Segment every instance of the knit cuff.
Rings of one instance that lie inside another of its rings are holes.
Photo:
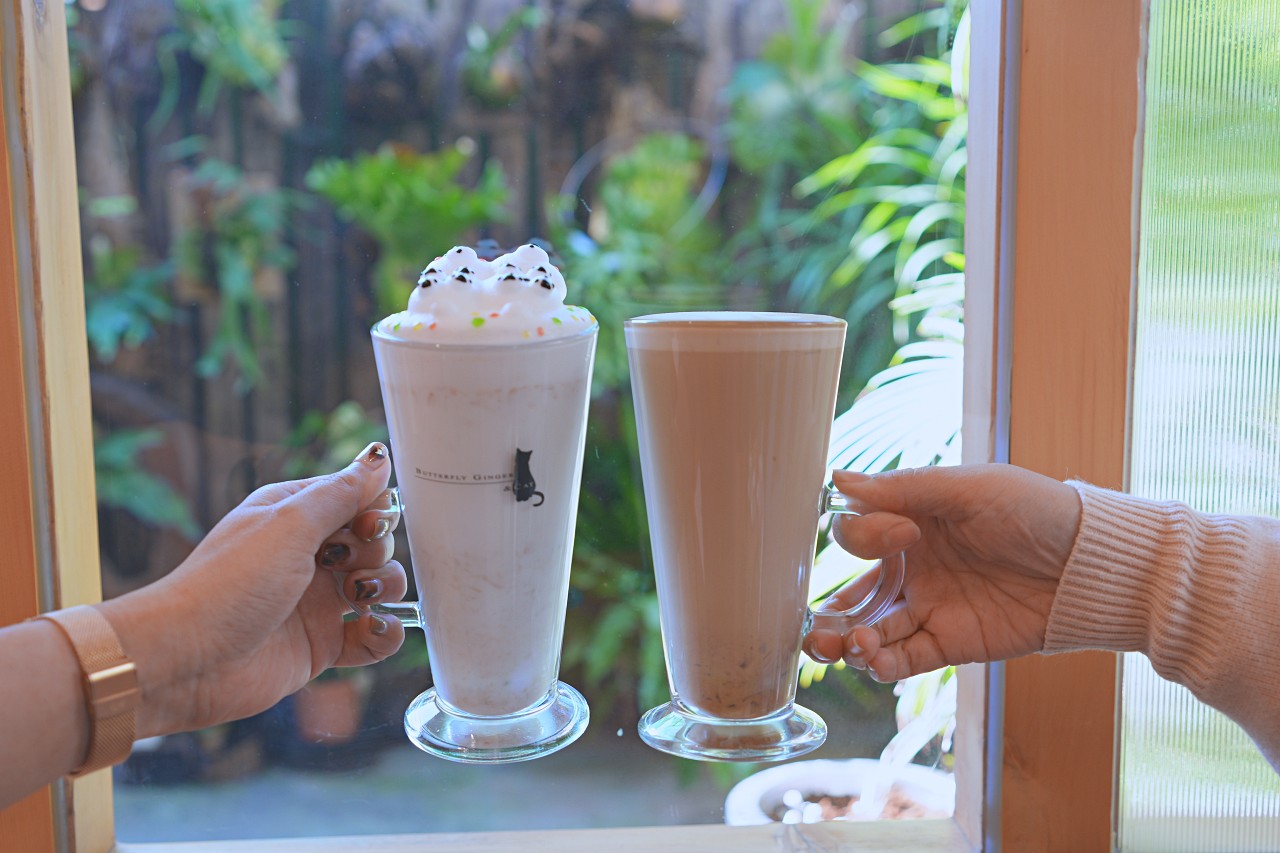
[[[1078,481],[1070,482],[1081,498],[1082,513],[1079,531],[1059,584],[1047,626],[1044,651],[1049,653],[1087,649],[1122,651],[1146,650],[1151,609],[1149,593],[1157,566],[1152,561],[1166,535],[1168,506],[1152,502],[1136,502],[1129,496],[1103,490]]]
[[[1202,515],[1177,502],[1142,499],[1073,481],[1082,501],[1082,523],[1052,606],[1046,633],[1045,652],[1091,649],[1146,652],[1158,667],[1178,661],[1178,669],[1203,656],[1198,647],[1208,626],[1220,626],[1242,603],[1239,581],[1242,568],[1251,562],[1245,520],[1231,517]]]
[[[1051,609],[1044,650],[1054,652],[1093,649],[1144,652],[1159,675],[1188,687],[1194,695],[1242,724],[1280,771],[1280,690],[1274,659],[1280,628],[1275,602],[1280,601],[1280,525],[1272,518],[1200,514],[1181,503],[1151,501],[1072,482],[1082,501],[1081,525]]]

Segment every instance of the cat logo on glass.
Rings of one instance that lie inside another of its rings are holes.
[[[538,501],[531,506],[541,506],[545,498],[542,492],[536,490],[536,483],[531,471],[530,462],[532,451],[516,449],[516,465],[514,481],[514,489],[516,500],[522,503],[536,497]]]

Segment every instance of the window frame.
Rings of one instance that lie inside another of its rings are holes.
[[[1075,478],[1118,490],[1127,485],[1141,145],[1148,6],[1146,0],[1079,0],[1073,3],[1013,3],[1018,52],[1008,51],[1006,60],[1019,63],[1004,129],[1014,129],[1012,211],[1002,211],[1000,222],[1012,229],[1002,251],[1002,291],[1011,299],[1008,462],[1061,479]],[[1015,659],[993,668],[1001,698],[1000,770],[998,840],[1011,850],[1114,850],[1120,656],[1105,651]]]
[[[1145,49],[1144,1],[1081,0],[1073,4],[974,0],[970,77],[970,135],[964,461],[1007,461],[1059,477],[1075,476],[1106,486],[1123,487],[1126,454],[1141,63]],[[0,390],[21,403],[0,413],[0,428],[24,441],[26,463],[0,469],[0,514],[19,557],[0,568],[10,595],[0,601],[0,625],[100,596],[86,338],[64,332],[83,325],[84,307],[64,8],[57,0],[10,0],[0,6],[0,69],[0,275],[14,283],[0,296]],[[1091,653],[962,668],[957,737],[957,808],[954,820],[741,828],[710,826],[379,837],[379,847],[395,850],[651,849],[655,847],[775,850],[781,831],[835,847],[847,844],[887,850],[1078,850],[1111,848],[1115,781],[1116,655]],[[45,790],[0,814],[0,837],[24,839],[32,850],[155,853],[210,848],[200,844],[115,845],[110,774],[102,772]],[[294,842],[218,842],[218,850],[350,849],[351,839],[305,839]]]

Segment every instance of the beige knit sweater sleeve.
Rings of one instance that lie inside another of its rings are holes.
[[[1280,519],[1201,514],[1180,503],[1145,500],[1072,481],[1082,500],[1081,526],[1054,600],[1047,628],[1045,649],[1048,653],[1090,649],[1143,652],[1161,676],[1187,686],[1197,698],[1227,714],[1247,731],[1273,766],[1280,771]]]

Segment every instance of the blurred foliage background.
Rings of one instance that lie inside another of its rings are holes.
[[[601,323],[562,677],[584,689],[598,718],[624,725],[667,695],[622,333],[622,320],[649,311],[723,307],[832,313],[850,323],[832,464],[869,470],[950,460],[959,450],[948,407],[958,392],[962,334],[966,23],[964,4],[948,0],[760,0],[742,3],[642,2],[304,2],[300,0],[151,0],[129,2],[69,4],[105,591],[114,595],[156,578],[178,563],[205,529],[262,481],[328,472],[386,433],[368,339],[369,325],[402,305],[420,266],[456,242],[549,240],[569,282],[570,301],[590,307]],[[844,703],[891,715],[888,688],[849,678],[824,682]],[[824,549],[815,596],[861,569]],[[808,667],[805,684],[822,682],[823,669]]]

